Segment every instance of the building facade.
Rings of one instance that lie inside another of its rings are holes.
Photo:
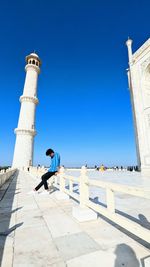
[[[131,97],[134,119],[135,130],[136,140],[137,155],[139,168],[141,169],[142,174],[150,176],[150,38],[134,53],[132,53],[132,40],[128,39],[126,43],[128,50],[129,61],[128,78]]]

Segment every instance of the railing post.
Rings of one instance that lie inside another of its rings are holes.
[[[72,213],[73,217],[80,222],[90,221],[92,220],[96,220],[97,218],[97,213],[96,213],[92,210],[89,207],[88,209],[89,193],[88,176],[86,175],[87,171],[86,167],[84,165],[81,169],[81,174],[79,179],[79,183],[80,199],[80,206],[74,207],[73,206]]]
[[[54,186],[57,187],[58,185],[58,176],[56,175],[54,175]]]
[[[79,179],[80,179],[79,189],[80,193],[80,207],[82,208],[86,207],[87,203],[89,199],[89,186],[87,185],[88,181],[88,176],[86,175],[87,171],[86,167],[84,166],[82,166],[81,170],[81,174]]]
[[[115,213],[115,203],[114,196],[114,192],[111,188],[107,188],[106,191],[107,204],[107,208],[109,212],[114,213]]]
[[[55,192],[55,196],[57,200],[68,200],[69,198],[69,197],[65,192],[65,184],[64,171],[64,167],[61,167],[59,171],[59,179],[60,177],[59,186],[60,184],[59,189],[60,190]]]
[[[65,188],[65,179],[63,178],[64,172],[64,167],[61,167],[59,171],[60,183],[60,192],[64,192]]]

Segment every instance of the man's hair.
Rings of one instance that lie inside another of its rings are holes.
[[[55,152],[51,149],[48,149],[46,152],[46,156],[48,156],[52,153],[53,153]]]

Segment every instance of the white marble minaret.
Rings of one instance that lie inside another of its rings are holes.
[[[32,53],[26,57],[26,63],[27,63],[25,67],[26,75],[25,83],[24,87],[23,94],[20,98],[21,106],[18,124],[18,126],[15,130],[16,136],[16,140],[14,153],[13,162],[12,166],[15,167],[19,168],[32,166],[33,160],[34,138],[36,134],[35,127],[35,116],[36,106],[38,103],[37,92],[37,88],[38,74],[40,73],[40,69],[41,61],[37,54],[33,53]]]

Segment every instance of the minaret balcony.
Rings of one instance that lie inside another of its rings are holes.
[[[15,134],[19,135],[17,134],[22,135],[26,135],[35,136],[37,133],[35,129],[21,129],[17,128],[14,130]]]
[[[36,97],[26,96],[22,95],[19,100],[20,100],[21,104],[23,102],[31,102],[37,105],[39,102],[38,98]]]

